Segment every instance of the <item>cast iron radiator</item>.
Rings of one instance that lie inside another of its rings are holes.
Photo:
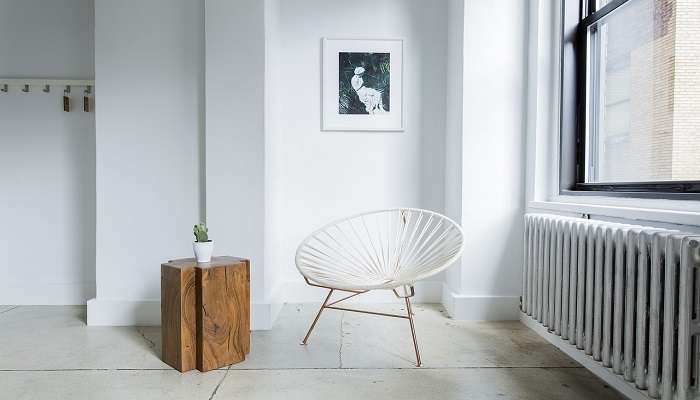
[[[609,372],[597,375],[628,385],[641,395],[646,397],[678,400],[700,398],[700,343],[697,338],[700,333],[700,273],[700,237],[671,230],[544,214],[527,214],[525,218],[524,257],[521,309],[523,318],[546,329],[545,335],[556,335],[562,339],[559,343],[590,358],[595,368],[605,369]]]

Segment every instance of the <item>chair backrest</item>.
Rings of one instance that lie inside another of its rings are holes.
[[[427,210],[408,208],[397,208],[363,213],[335,221],[315,231],[302,241],[296,252],[296,265],[301,274],[312,281],[341,288],[348,287],[359,289],[390,288],[410,284],[438,273],[452,264],[462,253],[464,246],[464,237],[461,227],[446,216]]]

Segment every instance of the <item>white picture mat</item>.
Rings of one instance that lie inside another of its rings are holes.
[[[380,40],[360,39],[337,39],[323,38],[322,96],[322,130],[343,131],[404,131],[403,82],[403,39],[384,39]],[[339,114],[339,56],[340,52],[374,53],[390,53],[390,112],[383,114]]]

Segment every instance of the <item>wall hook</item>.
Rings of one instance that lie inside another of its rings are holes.
[[[22,90],[22,92],[27,93],[30,91],[30,87],[29,84],[25,84]]]
[[[64,90],[64,94],[62,99],[63,101],[63,110],[66,112],[70,112],[71,104],[70,98],[69,96],[71,89],[70,85],[66,85]]]
[[[3,84],[1,88],[0,87],[0,91],[1,91],[5,93],[9,92],[8,91],[8,84]]]
[[[44,85],[43,92],[48,93],[50,92],[50,85],[46,84],[48,85]]]
[[[90,112],[90,99],[89,95],[91,94],[91,87],[92,86],[88,85],[85,87],[83,99],[83,111],[86,112]]]

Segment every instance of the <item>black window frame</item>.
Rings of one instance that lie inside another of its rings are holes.
[[[700,200],[700,181],[617,182],[589,183],[585,182],[586,170],[586,119],[588,82],[586,74],[588,59],[587,39],[589,27],[631,0],[612,0],[596,11],[596,0],[562,0],[561,84],[560,125],[560,174],[559,191],[562,195],[620,197],[683,200]]]

